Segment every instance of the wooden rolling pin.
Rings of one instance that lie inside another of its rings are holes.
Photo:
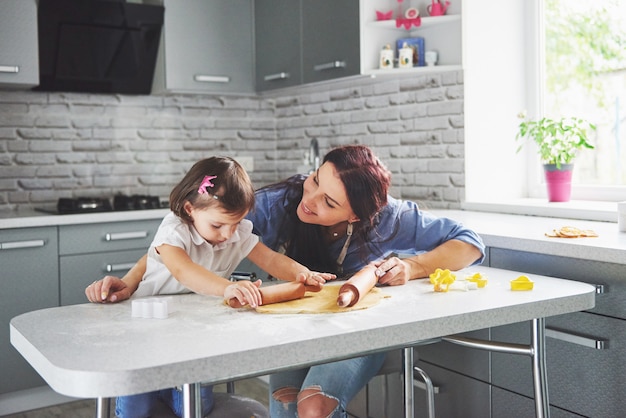
[[[376,274],[376,267],[372,265],[368,265],[356,273],[345,283],[340,287],[337,303],[338,307],[349,307],[354,305],[372,289],[376,284],[378,280],[378,276]]]
[[[286,283],[259,287],[262,298],[261,305],[265,305],[297,299],[304,297],[306,290],[311,290],[302,283],[300,282],[288,282]],[[238,300],[237,298],[232,298],[228,300],[228,306],[235,308],[239,308],[243,306]]]

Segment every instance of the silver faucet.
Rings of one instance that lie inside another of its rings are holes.
[[[320,164],[319,145],[317,139],[313,138],[312,140],[311,138],[308,156],[309,164],[313,166],[313,171],[315,171],[319,168]]]

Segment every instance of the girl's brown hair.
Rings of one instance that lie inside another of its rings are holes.
[[[218,205],[224,210],[235,215],[246,215],[255,205],[255,195],[252,183],[247,173],[239,163],[230,157],[212,157],[196,162],[179,183],[173,189],[170,195],[170,210],[188,224],[193,221],[184,209],[184,205],[187,200],[197,209],[202,209]],[[215,186],[206,188],[207,193],[200,193],[199,189],[204,180],[205,176],[217,176],[209,181]]]

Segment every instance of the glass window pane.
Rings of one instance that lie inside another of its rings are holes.
[[[573,182],[577,185],[618,186],[626,183],[626,2],[618,0],[544,0],[545,20],[545,63],[543,112],[548,117],[573,116],[585,118],[598,127],[592,137],[595,150],[582,150],[576,159]]]

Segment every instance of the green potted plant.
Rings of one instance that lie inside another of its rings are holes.
[[[581,149],[593,149],[594,147],[589,141],[589,132],[596,129],[595,125],[581,118],[571,117],[565,117],[558,119],[553,119],[545,117],[537,120],[528,120],[523,112],[517,116],[522,120],[519,125],[519,130],[516,136],[516,140],[532,140],[538,147],[538,151],[543,164],[548,188],[549,202],[562,202],[569,201],[571,193],[571,178],[573,167],[573,161]],[[517,150],[518,153],[524,144],[522,142]]]

